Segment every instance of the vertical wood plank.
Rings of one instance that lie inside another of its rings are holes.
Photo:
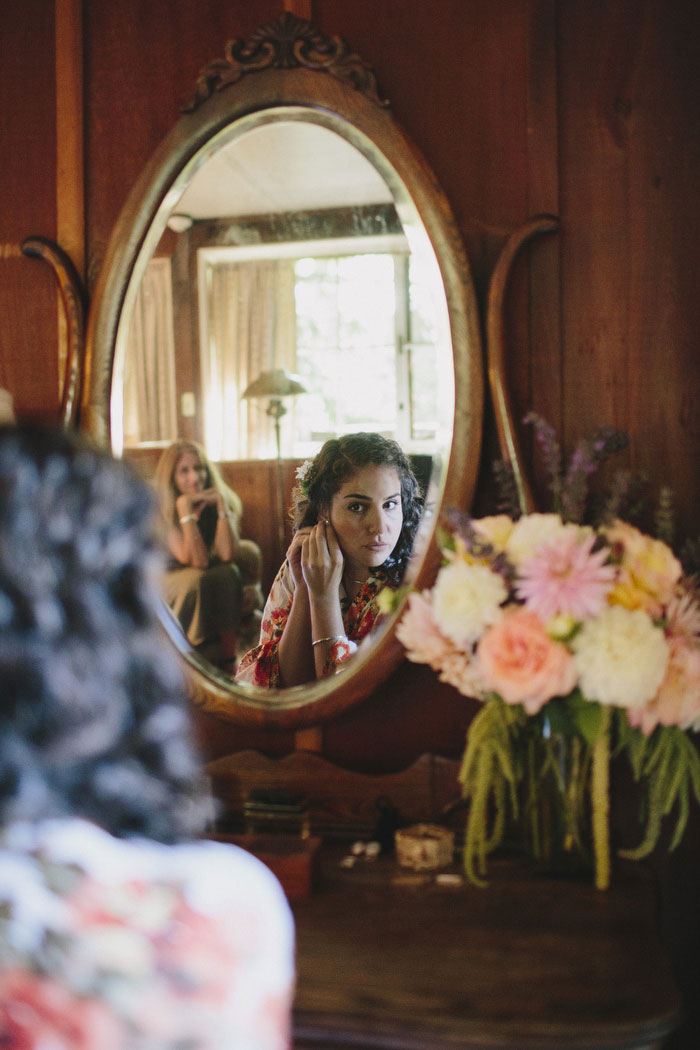
[[[57,242],[72,260],[80,277],[84,279],[85,257],[83,121],[83,59],[82,0],[55,0],[56,49],[55,66],[56,74],[56,220]],[[58,375],[60,397],[68,351],[68,334],[64,308],[59,298],[58,307]]]
[[[557,34],[558,0],[532,0],[528,57],[527,98],[529,218],[538,214],[559,215],[559,168]],[[560,277],[560,233],[550,233],[534,240],[530,249],[529,284],[530,377],[529,407],[543,416],[561,433],[563,425],[562,412],[562,355]],[[542,479],[537,477],[539,463],[534,461],[530,479],[542,489]],[[532,435],[528,434],[522,445],[534,450]]]
[[[0,142],[3,160],[0,166],[0,274],[0,384],[13,392],[16,415],[55,420],[58,408],[57,336],[56,332],[58,292],[50,269],[44,262],[22,256],[21,243],[28,235],[56,238],[56,185],[55,32],[53,0],[25,0],[21,3],[0,3]]]
[[[83,67],[82,0],[56,0],[56,94],[57,164],[56,171],[57,203],[57,241],[70,257],[80,275],[84,275],[85,246],[84,241],[84,225]]]

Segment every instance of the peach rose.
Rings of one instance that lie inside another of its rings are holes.
[[[509,704],[522,703],[528,714],[535,714],[551,697],[568,695],[576,684],[576,673],[573,659],[565,645],[550,638],[537,614],[519,607],[512,607],[506,610],[501,619],[485,633],[477,648],[477,662],[486,688],[496,692]]]

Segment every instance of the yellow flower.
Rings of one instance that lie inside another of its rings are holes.
[[[396,600],[396,592],[388,587],[384,587],[376,596],[376,602],[380,612],[384,615],[389,615],[395,611],[397,603]]]
[[[560,614],[549,620],[545,625],[547,633],[552,639],[559,641],[565,641],[570,637],[576,625],[576,622],[573,617],[567,614]]]
[[[628,523],[617,520],[606,531],[607,540],[613,548],[618,547],[623,551],[618,581],[608,596],[611,605],[618,605],[630,610],[642,609],[654,616],[659,616],[663,608],[672,598],[675,586],[682,574],[682,567],[668,545],[643,533]]]
[[[503,552],[505,549],[514,527],[514,522],[510,516],[502,514],[483,517],[472,521],[472,526],[480,539],[491,544],[497,553]]]
[[[491,559],[479,557],[475,556],[469,549],[463,537],[456,535],[454,537],[454,550],[447,549],[443,552],[447,563],[465,563],[469,565],[489,565]]]

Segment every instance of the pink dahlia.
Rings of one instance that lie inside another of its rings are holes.
[[[700,716],[700,650],[693,639],[680,635],[668,639],[669,657],[664,677],[655,696],[642,707],[628,709],[627,716],[631,725],[640,728],[645,735],[649,736],[657,725],[688,727]]]
[[[571,616],[578,621],[598,616],[606,605],[606,597],[614,582],[615,570],[613,566],[605,564],[609,554],[607,547],[592,551],[596,538],[594,533],[582,534],[580,530],[573,528],[564,530],[546,542],[521,564],[516,589],[517,596],[524,601],[527,608],[537,613],[544,622],[560,615]]]
[[[666,633],[670,636],[694,638],[700,638],[700,607],[696,594],[687,591],[681,595],[674,595],[668,605],[666,615],[667,620]]]

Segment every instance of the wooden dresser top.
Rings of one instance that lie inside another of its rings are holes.
[[[660,1046],[677,1023],[680,999],[656,932],[653,883],[641,866],[620,869],[609,892],[596,891],[587,881],[557,880],[529,873],[522,860],[498,859],[490,864],[488,888],[437,885],[432,877],[421,883],[402,871],[392,857],[360,862],[351,869],[340,867],[341,854],[335,848],[323,850],[323,880],[311,898],[294,902],[298,949],[298,981],[295,1049],[362,1047],[401,1050],[649,1050]]]

